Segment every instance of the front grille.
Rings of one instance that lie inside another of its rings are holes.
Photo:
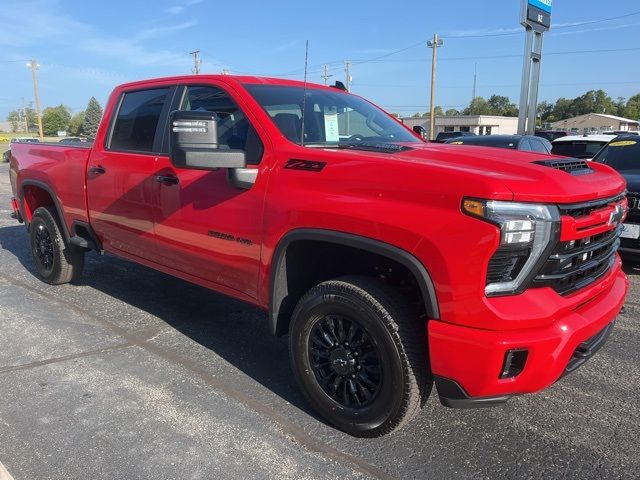
[[[580,175],[589,174],[593,172],[593,171],[589,166],[588,162],[583,160],[579,160],[550,160],[538,161],[534,162],[534,163],[552,168],[563,171],[569,173],[573,175]]]
[[[549,286],[562,295],[566,295],[576,291],[596,281],[612,268],[615,261],[615,255],[620,245],[620,233],[623,228],[619,227],[611,231],[568,242],[560,242],[535,278],[533,284],[535,286]]]
[[[623,194],[612,198],[587,202],[579,204],[565,205],[559,205],[561,215],[568,215],[577,218],[591,215],[595,211],[606,207],[623,199],[625,195]]]

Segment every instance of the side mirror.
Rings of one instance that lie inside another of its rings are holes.
[[[413,131],[419,135],[424,140],[426,137],[427,133],[426,129],[422,126],[421,125],[417,125],[413,127]]]
[[[246,164],[245,152],[241,150],[220,149],[218,142],[218,118],[214,113],[203,111],[173,111],[170,116],[169,126],[170,130],[170,154],[171,162],[177,167],[190,169],[215,170],[222,168],[244,168]]]

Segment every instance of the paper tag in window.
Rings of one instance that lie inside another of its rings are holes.
[[[325,136],[325,142],[339,142],[339,126],[338,121],[337,108],[325,107],[324,110]]]

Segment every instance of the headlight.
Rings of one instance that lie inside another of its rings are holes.
[[[518,293],[529,283],[540,262],[546,260],[544,253],[556,243],[559,229],[560,214],[557,207],[552,205],[534,204],[472,199],[464,199],[462,206],[463,212],[496,225],[500,230],[500,246],[489,262],[485,292],[487,296],[504,295]]]

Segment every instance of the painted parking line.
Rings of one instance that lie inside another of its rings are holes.
[[[0,480],[14,480],[14,479],[11,474],[7,471],[3,464],[0,461]]]

